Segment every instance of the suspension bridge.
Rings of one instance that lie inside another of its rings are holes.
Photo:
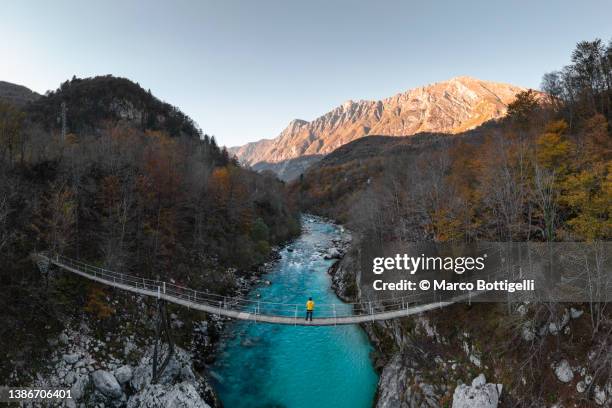
[[[446,307],[455,303],[467,301],[483,292],[474,291],[447,299],[435,301],[429,293],[375,301],[365,301],[349,304],[348,309],[345,302],[339,309],[339,304],[317,304],[313,321],[304,320],[305,305],[300,304],[280,303],[236,297],[226,297],[177,285],[170,282],[148,279],[132,275],[115,272],[60,255],[50,255],[43,253],[38,253],[33,256],[39,267],[45,271],[51,264],[61,269],[105,285],[179,305],[192,309],[240,320],[288,325],[315,326],[329,326],[354,324],[399,318]]]

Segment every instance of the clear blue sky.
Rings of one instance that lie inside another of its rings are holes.
[[[4,1],[1,12],[0,35],[0,79],[25,85],[38,92],[54,89],[63,81],[73,76],[84,77],[109,73],[130,78],[192,116],[207,133],[215,135],[222,144],[235,145],[262,138],[273,138],[294,118],[311,120],[348,99],[379,99],[410,88],[462,75],[538,88],[542,74],[565,65],[576,42],[600,37],[606,41],[612,38],[612,0],[575,1],[467,1],[336,1],[332,0],[284,1],[251,0],[187,1],[85,1]]]

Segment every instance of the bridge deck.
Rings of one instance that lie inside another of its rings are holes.
[[[446,301],[434,302],[418,305],[411,305],[407,302],[402,302],[402,307],[396,306],[395,310],[381,310],[381,308],[366,308],[366,313],[355,315],[316,317],[317,309],[313,321],[305,321],[303,313],[298,313],[297,305],[285,305],[293,308],[295,306],[295,312],[293,316],[267,314],[258,313],[259,306],[254,306],[261,302],[241,300],[252,303],[251,307],[231,308],[235,303],[230,299],[212,302],[208,299],[202,299],[202,293],[184,287],[180,292],[175,289],[168,290],[170,287],[175,288],[179,287],[159,281],[154,281],[108,271],[67,258],[51,257],[37,253],[36,257],[55,265],[60,268],[93,281],[134,293],[157,298],[192,309],[199,310],[209,313],[247,321],[289,325],[312,326],[328,326],[352,324],[400,318],[448,306],[478,295],[478,293],[465,294]]]

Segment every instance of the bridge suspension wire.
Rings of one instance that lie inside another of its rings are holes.
[[[305,304],[273,302],[239,297],[229,297],[197,290],[167,282],[112,271],[61,255],[51,255],[44,253],[34,254],[34,261],[55,265],[59,268],[97,282],[134,293],[148,296],[197,310],[237,319],[280,324],[317,326],[332,325],[355,324],[371,321],[392,319],[412,315],[462,302],[484,293],[484,291],[469,292],[446,300],[432,298],[428,292],[380,300],[369,300],[365,302],[321,304],[317,304],[314,318],[311,322],[299,317],[299,310],[305,311]]]

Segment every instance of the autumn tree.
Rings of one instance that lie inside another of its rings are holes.
[[[558,220],[559,197],[561,186],[570,169],[570,154],[573,145],[564,134],[568,127],[565,121],[561,120],[549,123],[544,133],[536,139],[533,182],[533,197],[538,211],[535,215],[539,217],[541,221],[540,230],[544,238],[548,241],[554,240],[555,234],[555,227]]]
[[[93,283],[89,285],[86,303],[84,309],[87,312],[92,314],[97,319],[101,320],[106,319],[113,315],[115,311],[109,304],[107,298],[107,294],[104,288],[98,284]]]
[[[549,123],[543,134],[539,136],[536,142],[536,149],[537,164],[545,169],[559,173],[566,173],[569,169],[570,158],[569,155],[572,149],[572,144],[565,135],[568,126],[565,121],[560,120]]]
[[[480,183],[478,187],[484,210],[479,215],[483,235],[497,240],[510,241],[527,238],[529,234],[526,217],[529,213],[528,197],[530,193],[529,182],[529,173],[528,142],[522,139],[512,137],[510,133],[491,135],[480,148],[476,155],[482,164],[478,176]],[[495,234],[491,234],[490,228],[495,226]]]
[[[13,181],[3,173],[0,182],[0,253],[4,253],[5,248],[12,242],[17,232],[12,226],[10,222],[10,215],[16,211],[12,208],[10,200],[14,198],[15,192],[15,185]]]
[[[132,216],[132,208],[134,204],[135,196],[133,189],[133,179],[126,175],[121,179],[113,174],[102,179],[101,186],[101,190],[98,197],[101,213],[101,224],[100,243],[101,249],[105,259],[105,265],[110,269],[120,270],[124,264],[123,260],[127,255],[126,241],[130,233],[130,227],[129,222]]]
[[[531,89],[520,92],[516,95],[515,100],[508,105],[507,117],[521,128],[525,129],[529,127],[533,115],[539,107],[537,95],[535,91]]]
[[[553,97],[558,101],[555,105],[558,111],[565,115],[572,129],[598,112],[610,119],[612,103],[612,40],[606,46],[599,38],[592,41],[583,41],[578,43],[571,56],[571,63],[560,70],[545,74],[542,84],[542,90]]]
[[[610,220],[610,215],[612,203],[612,166],[610,161],[611,145],[607,121],[602,114],[597,114],[585,122],[579,140],[581,144],[575,147],[575,170],[568,174],[561,183],[562,193],[559,200],[569,211],[567,224],[573,233],[579,238],[588,240],[605,239],[612,234],[612,226]]]
[[[73,190],[64,183],[56,183],[51,186],[49,191],[44,197],[38,208],[36,220],[32,226],[44,243],[47,249],[52,253],[63,253],[70,245],[74,237],[73,235],[76,218],[76,204]]]
[[[9,164],[13,162],[16,149],[21,151],[21,159],[23,162],[23,156],[24,136],[22,132],[23,123],[25,118],[24,113],[20,111],[12,105],[0,101],[0,155],[3,160],[8,158]]]

